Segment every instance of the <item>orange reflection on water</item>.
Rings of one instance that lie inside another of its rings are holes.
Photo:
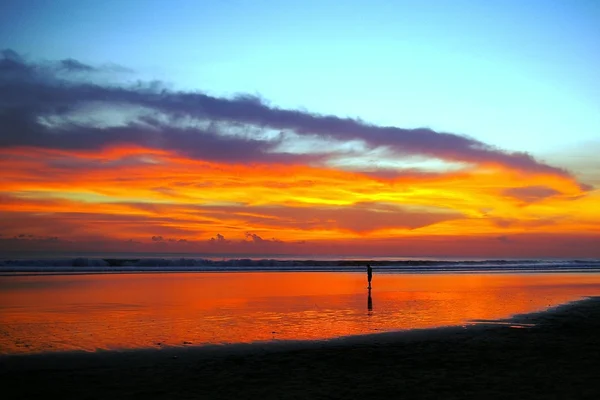
[[[267,273],[187,273],[18,276],[0,276],[0,353],[5,354],[52,351],[139,348],[290,339],[320,339],[373,332],[464,324],[470,320],[505,318],[515,314],[540,310],[600,292],[600,274],[435,274],[427,275],[375,274],[370,300],[365,275],[354,273],[271,272]]]

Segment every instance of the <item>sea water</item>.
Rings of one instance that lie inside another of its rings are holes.
[[[373,289],[368,291],[365,269],[357,265],[339,270],[309,271],[302,272],[273,268],[268,271],[237,270],[226,272],[169,272],[101,273],[64,273],[44,274],[11,270],[0,277],[0,355],[80,350],[151,348],[281,340],[311,340],[398,330],[468,324],[475,320],[495,320],[518,314],[544,310],[560,304],[600,294],[600,274],[581,265],[576,268],[545,271],[540,268],[514,272],[514,265],[504,269],[475,268],[450,271],[439,266],[425,273],[390,268],[383,264],[374,268]]]

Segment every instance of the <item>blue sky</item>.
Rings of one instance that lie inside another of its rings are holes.
[[[597,143],[600,136],[600,80],[597,73],[600,62],[600,2],[594,0],[554,1],[288,1],[102,1],[6,1],[0,17],[0,45],[35,59],[73,58],[91,64],[115,63],[135,70],[128,79],[160,79],[175,88],[198,90],[218,97],[246,93],[262,96],[271,106],[360,118],[375,124],[407,128],[424,127],[467,135],[506,149],[530,152],[537,155],[554,154],[564,149]]]

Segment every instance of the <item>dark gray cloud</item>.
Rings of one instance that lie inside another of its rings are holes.
[[[528,186],[524,187],[510,188],[503,191],[503,194],[507,196],[512,197],[527,203],[530,203],[542,200],[546,198],[561,194],[562,193],[550,187],[542,186]]]
[[[0,78],[6,79],[9,78],[20,79],[22,80],[26,77],[34,74],[34,67],[27,64],[23,58],[19,54],[14,51],[9,49],[6,49],[0,52]]]
[[[61,68],[71,72],[92,72],[96,70],[95,68],[88,65],[82,63],[76,60],[72,59],[68,58],[70,59],[65,59],[60,61],[60,66]]]
[[[280,240],[275,238],[268,239],[264,239],[260,236],[257,234],[249,232],[248,231],[245,235],[247,240],[252,243],[258,244],[273,243],[282,243],[284,242]]]
[[[217,244],[227,244],[231,243],[231,241],[226,239],[223,235],[219,234],[216,234],[216,236],[211,238],[209,241],[210,243]]]
[[[278,109],[250,96],[242,96],[230,99],[213,97],[197,92],[170,91],[155,83],[120,86],[76,79],[75,75],[96,70],[73,59],[43,65],[26,61],[13,51],[5,50],[0,59],[0,146],[29,146],[74,149],[94,149],[113,144],[128,143],[174,151],[194,158],[242,163],[253,162],[282,163],[319,163],[334,155],[334,150],[319,155],[282,153],[275,150],[284,136],[266,139],[227,134],[232,130],[247,127],[264,131],[277,131],[338,141],[359,140],[369,149],[384,148],[396,156],[418,155],[452,161],[480,164],[494,164],[517,170],[569,176],[568,171],[537,161],[528,153],[503,151],[471,138],[451,133],[439,132],[424,128],[412,129],[371,125],[355,119],[319,115],[303,111]],[[134,119],[125,126],[93,127],[80,122],[66,121],[57,128],[40,123],[40,117],[47,115],[63,117],[73,110],[92,101],[117,106],[125,104],[153,111],[157,116]],[[178,124],[184,117],[206,122],[210,125],[192,126]],[[67,79],[70,73],[74,79]]]
[[[151,241],[157,243],[165,244],[168,243],[177,243],[181,244],[182,243],[188,243],[188,239],[176,238],[166,238],[160,235],[156,235],[151,237]]]
[[[36,235],[32,234],[27,234],[23,233],[21,234],[15,235],[7,239],[21,241],[27,241],[48,242],[56,242],[60,240],[59,237],[55,236]]]

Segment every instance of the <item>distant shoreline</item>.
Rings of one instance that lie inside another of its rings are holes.
[[[600,297],[593,297],[556,307],[548,311],[515,316],[501,325],[481,325],[374,334],[311,342],[282,342],[114,352],[44,354],[0,357],[0,383],[9,398],[38,398],[56,395],[61,398],[131,398],[160,399],[189,397],[202,398],[445,398],[599,398],[600,383],[597,379],[597,366],[600,347]],[[531,328],[513,329],[520,324],[533,324]]]

